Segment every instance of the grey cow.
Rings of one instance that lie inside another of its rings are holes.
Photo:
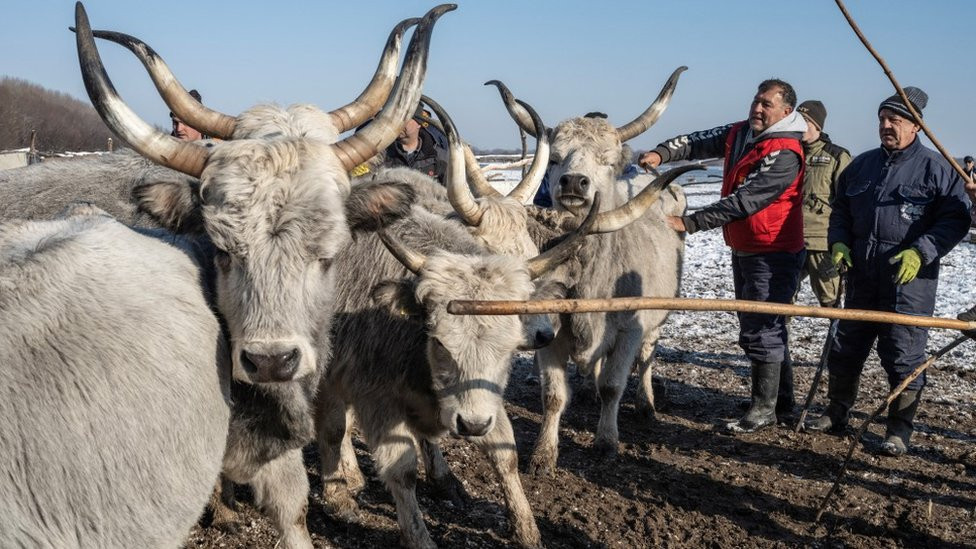
[[[15,221],[0,226],[0,420],[0,547],[180,547],[203,509],[221,467],[230,410],[228,399],[229,369],[218,323],[204,297],[196,264],[175,247],[130,230],[100,211],[53,221]]]
[[[91,101],[107,124],[145,157],[200,180],[199,188],[183,183],[149,182],[132,190],[139,207],[170,230],[204,231],[216,248],[216,301],[228,329],[233,377],[232,394],[234,405],[222,472],[232,481],[251,484],[256,503],[280,530],[284,547],[312,547],[306,524],[308,482],[300,449],[313,439],[312,403],[324,363],[331,352],[330,334],[335,293],[335,260],[355,229],[376,229],[407,211],[414,195],[408,186],[389,181],[350,189],[348,171],[390,143],[419,101],[431,33],[436,19],[454,7],[448,4],[432,9],[422,20],[407,20],[394,30],[371,85],[353,103],[327,113],[307,104],[284,108],[259,104],[234,118],[194,102],[154,51],[133,37],[99,30],[97,36],[121,43],[135,53],[145,65],[169,107],[183,120],[208,134],[225,139],[209,147],[181,141],[159,132],[137,117],[116,94],[100,60],[84,9],[76,7],[76,33],[83,75]],[[401,72],[393,83],[402,31],[417,23]],[[338,135],[374,114],[386,100],[386,104],[365,130],[339,141]]]
[[[428,479],[445,489],[454,481],[435,442],[445,433],[469,439],[485,452],[497,473],[508,507],[516,542],[525,547],[539,546],[541,539],[518,476],[514,434],[502,402],[514,352],[525,342],[523,323],[516,317],[456,316],[446,313],[447,303],[453,299],[528,299],[535,290],[532,279],[556,266],[574,252],[590,225],[585,224],[571,237],[534,260],[489,253],[466,225],[415,206],[411,215],[391,224],[382,240],[374,234],[356,240],[337,257],[337,289],[334,354],[324,376],[318,401],[318,426],[325,502],[336,515],[350,517],[358,508],[352,494],[359,480],[348,476],[357,467],[342,445],[347,429],[347,407],[352,407],[376,461],[378,473],[394,497],[402,538],[407,546],[417,548],[435,546],[424,525],[415,495],[417,446],[421,447]],[[441,110],[451,148],[447,180],[463,176],[464,167],[455,128]]]
[[[555,211],[539,210],[538,220],[555,227],[572,226],[589,209],[596,192],[604,196],[604,209],[621,213],[612,220],[599,218],[596,231],[602,233],[589,239],[577,255],[579,269],[567,297],[598,298],[639,296],[674,297],[679,291],[684,246],[682,237],[665,225],[664,216],[681,214],[687,205],[682,190],[676,186],[663,187],[682,173],[697,166],[676,169],[655,180],[628,203],[617,178],[631,161],[629,148],[623,144],[651,126],[667,106],[683,67],[675,71],[652,105],[633,121],[616,129],[603,118],[582,117],[566,120],[551,130],[552,149],[548,173]],[[566,364],[571,357],[583,374],[594,373],[602,408],[595,443],[604,454],[615,454],[619,437],[617,418],[620,400],[635,361],[640,371],[640,399],[637,407],[649,416],[654,410],[651,366],[660,328],[667,316],[667,311],[638,311],[621,313],[592,313],[563,315],[554,343],[537,352],[536,359],[542,373],[544,413],[542,429],[530,463],[533,471],[554,471],[558,452],[558,424],[568,400]],[[525,111],[512,101],[510,92],[495,80],[510,113],[524,130],[534,132]]]

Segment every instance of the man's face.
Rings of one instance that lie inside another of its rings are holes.
[[[398,137],[399,141],[402,143],[412,143],[417,139],[421,125],[413,118],[410,118],[404,125]]]
[[[757,93],[752,102],[749,114],[749,123],[754,133],[758,134],[780,121],[792,112],[792,107],[784,102],[781,88],[774,86],[765,91]]]
[[[171,134],[181,140],[192,141],[203,139],[203,135],[195,129],[187,125],[181,120],[175,116],[171,117],[173,133]]]
[[[968,170],[972,170],[974,167],[974,161],[970,160],[965,162],[965,169]]]
[[[808,118],[805,115],[804,118],[807,124],[807,129],[802,139],[802,143],[810,144],[816,142],[820,138],[821,132],[813,122]]]
[[[886,148],[890,150],[900,150],[905,148],[913,142],[920,127],[910,120],[901,116],[890,109],[884,108],[879,113],[879,135],[881,139],[881,144]]]

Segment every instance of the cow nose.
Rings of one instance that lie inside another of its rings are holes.
[[[564,192],[568,192],[572,194],[577,194],[581,195],[585,193],[589,187],[590,181],[585,175],[577,174],[564,174],[559,178],[559,183]]]
[[[280,382],[292,380],[299,367],[301,355],[299,349],[293,348],[286,352],[275,354],[259,354],[246,351],[241,352],[241,363],[246,373],[254,380],[258,382],[264,382],[275,381]]]
[[[550,328],[546,328],[537,330],[535,334],[535,345],[539,348],[546,346],[551,343],[554,338],[554,331]]]
[[[491,418],[481,421],[474,420],[466,421],[462,416],[458,415],[456,421],[458,434],[462,436],[470,436],[474,437],[486,435],[491,424]]]

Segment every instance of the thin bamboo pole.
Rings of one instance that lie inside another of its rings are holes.
[[[815,306],[805,306],[741,300],[719,299],[628,297],[601,299],[564,299],[521,301],[500,301],[454,300],[449,303],[447,309],[449,313],[463,315],[502,315],[525,314],[612,312],[642,310],[730,311],[791,316],[799,316],[892,324],[956,330],[976,330],[976,323],[953,319],[857,309],[840,309]]]

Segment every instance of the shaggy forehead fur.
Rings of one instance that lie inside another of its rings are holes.
[[[332,257],[350,236],[345,224],[344,201],[349,189],[348,176],[326,143],[319,140],[298,138],[281,138],[270,140],[246,140],[226,142],[215,148],[201,178],[206,228],[216,246],[230,253],[243,257],[270,240],[298,248],[302,256]]]
[[[318,140],[331,144],[338,140],[338,133],[329,115],[312,105],[304,104],[293,105],[286,108],[271,104],[263,104],[251,108],[245,111],[238,117],[233,139],[272,139],[282,137],[306,138]]]
[[[560,123],[553,132],[551,143],[552,156],[565,162],[567,156],[581,150],[591,152],[600,164],[613,166],[619,163],[622,152],[621,142],[615,128],[604,119],[592,118],[574,118]]]
[[[538,249],[529,236],[525,207],[514,199],[506,197],[501,199],[491,198],[481,199],[482,215],[479,226],[470,227],[471,234],[479,239],[491,253],[509,255],[522,258],[529,258],[538,254]]]
[[[473,256],[439,252],[429,255],[416,289],[417,299],[424,304],[428,317],[428,324],[432,336],[438,337],[444,345],[456,353],[469,348],[476,357],[478,352],[493,355],[506,354],[514,351],[522,337],[520,320],[517,316],[461,315],[451,315],[446,310],[447,303],[453,299],[496,300],[524,300],[530,297],[534,287],[524,262],[507,256]],[[464,363],[464,357],[456,356],[460,363]]]

